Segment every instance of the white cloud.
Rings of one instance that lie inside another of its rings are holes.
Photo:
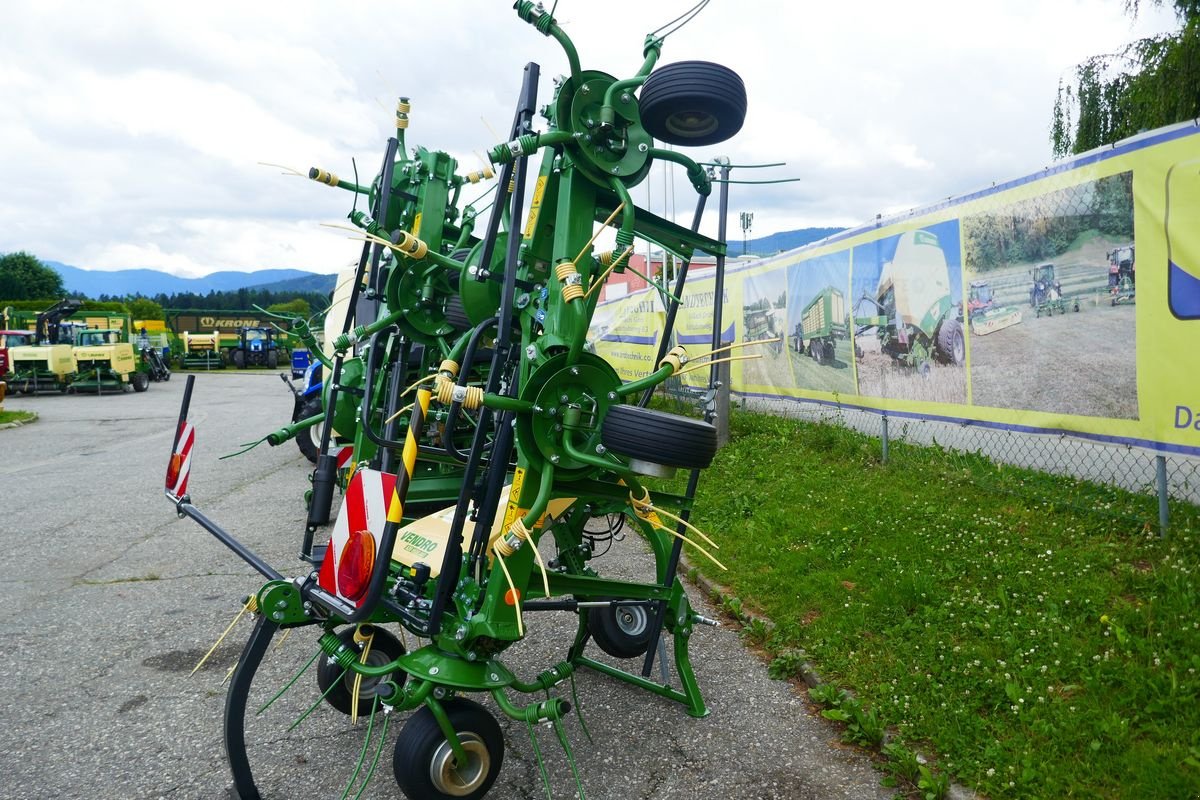
[[[364,183],[377,171],[397,95],[412,96],[413,118],[407,142],[450,151],[469,171],[508,125],[525,62],[542,64],[542,102],[549,98],[552,76],[567,69],[559,46],[517,19],[508,2],[398,3],[369,0],[343,7],[317,1],[181,4],[125,0],[100,4],[42,2],[8,7],[0,36],[0,147],[5,156],[5,190],[0,193],[0,251],[26,249],[42,257],[93,268],[152,267],[191,275],[224,269],[290,267],[328,271],[357,256],[357,247],[316,224],[344,218],[352,197],[257,165],[262,160],[297,167],[321,166],[351,178],[353,158]],[[743,133],[728,144],[692,153],[705,160],[722,152],[738,163],[789,162],[769,177],[799,176],[800,184],[731,187],[731,229],[739,210],[755,210],[755,235],[807,225],[855,224],[887,210],[909,208],[1038,169],[1049,161],[1048,122],[1057,84],[1085,56],[1115,51],[1135,37],[1175,27],[1171,12],[1145,5],[1135,25],[1112,0],[1019,1],[984,6],[947,0],[808,4],[717,0],[665,44],[662,62],[699,58],[725,63],[743,75],[751,103]],[[625,76],[640,66],[642,34],[691,6],[691,0],[656,4],[613,0],[602,9],[582,0],[560,0],[557,13],[578,46],[583,66]],[[687,224],[693,203],[680,172],[673,184],[656,173],[634,195]],[[742,169],[734,178],[768,177]],[[716,233],[712,211],[704,230]]]

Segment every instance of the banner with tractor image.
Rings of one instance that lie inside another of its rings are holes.
[[[1200,456],[1200,207],[1200,129],[1190,123],[1153,131],[1048,167],[1040,172],[842,233],[824,241],[728,271],[723,300],[724,341],[763,342],[735,352],[762,356],[732,363],[732,390],[742,395],[827,403],[1032,432],[1067,433],[1093,439]],[[616,366],[629,378],[646,373],[656,349],[663,316],[657,292],[643,291],[599,307],[597,319],[606,318],[600,349],[646,340],[645,359]],[[712,270],[690,276],[672,343],[684,343],[693,357],[711,350]],[[688,385],[706,385],[707,370],[685,375]]]

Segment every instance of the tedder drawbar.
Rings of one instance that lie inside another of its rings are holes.
[[[681,704],[692,717],[708,714],[687,650],[694,625],[709,622],[694,611],[676,573],[683,544],[710,558],[715,544],[687,521],[700,477],[718,449],[710,401],[703,420],[647,409],[652,388],[690,369],[708,368],[713,387],[719,360],[752,357],[724,355],[720,302],[713,309],[713,346],[703,363],[670,342],[692,255],[699,250],[717,257],[716,298],[723,295],[726,184],[722,181],[719,238],[697,233],[715,171],[655,142],[698,147],[723,142],[740,130],[746,109],[745,88],[730,69],[703,61],[657,66],[662,41],[682,24],[646,36],[641,67],[628,79],[582,68],[571,40],[542,6],[521,0],[517,16],[563,46],[570,68],[543,112],[549,128],[533,129],[539,67],[528,63],[509,138],[488,152],[498,173],[497,196],[486,230],[477,239],[454,210],[459,185],[452,160],[419,148],[411,160],[401,144],[409,106],[372,187],[343,186],[369,198],[369,210],[349,215],[365,240],[343,329],[326,370],[324,414],[289,427],[281,437],[324,421],[299,575],[288,577],[199,510],[186,492],[194,432],[187,420],[193,385],[189,376],[167,474],[166,492],[179,514],[200,523],[268,580],[245,604],[256,625],[231,675],[223,733],[237,796],[261,797],[250,750],[279,745],[248,732],[254,678],[272,674],[267,648],[280,629],[315,631],[313,657],[255,712],[271,711],[313,662],[321,696],[299,716],[298,725],[323,703],[351,717],[368,716],[367,737],[341,797],[361,796],[375,770],[393,712],[413,712],[398,735],[393,756],[394,778],[410,800],[483,797],[502,766],[504,741],[496,718],[470,695],[487,694],[502,713],[529,727],[549,723],[575,767],[560,721],[573,705],[549,693],[587,667]],[[682,263],[673,288],[651,279],[668,308],[653,372],[629,382],[584,345],[601,286],[612,272],[623,271],[637,239],[654,243]],[[563,658],[529,679],[520,678],[500,657],[526,634],[525,617],[549,610],[576,614],[579,622]],[[657,158],[681,164],[699,197],[691,230],[635,206],[631,194]],[[602,578],[593,562],[596,521],[629,523],[654,552],[653,580]],[[355,442],[341,506],[326,545],[315,544],[315,530],[327,520],[338,469],[329,447],[333,429]],[[644,477],[666,477],[680,467],[691,472],[684,495],[650,492]],[[673,642],[675,682],[651,678],[663,634]],[[587,654],[589,641],[616,659],[637,659],[641,668],[622,669]],[[595,254],[592,245],[609,225],[616,229],[613,251]],[[532,156],[540,155],[527,217],[521,220]]]

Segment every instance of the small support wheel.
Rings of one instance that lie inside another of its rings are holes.
[[[625,605],[615,604],[606,607],[590,608],[587,612],[587,624],[588,630],[598,647],[606,653],[617,658],[631,658],[644,655],[651,644],[650,627],[650,609],[645,605]]]
[[[346,715],[350,715],[352,707],[352,696],[355,673],[349,670],[344,671],[338,664],[323,653],[318,661],[317,682],[322,693],[337,683],[325,698],[329,705]],[[374,625],[371,646],[366,662],[370,666],[383,666],[402,656],[407,652],[402,643],[393,635]],[[382,679],[365,676],[360,681],[358,704],[358,714],[364,716],[371,714],[376,688]],[[361,649],[353,640],[355,627],[348,627],[338,632],[338,638],[349,648],[357,652]],[[391,676],[399,685],[407,675],[401,671]]]
[[[135,392],[139,393],[144,392],[148,389],[150,380],[148,374],[144,372],[134,372],[130,377],[130,382]]]
[[[644,462],[688,469],[709,467],[717,451],[717,430],[710,424],[701,420],[631,405],[617,405],[610,408],[601,425],[601,440],[605,446],[616,452]]]
[[[683,61],[662,66],[652,72],[643,85],[639,100],[639,111],[644,128],[657,140],[679,146],[707,146],[728,140],[742,128],[747,109],[747,98],[744,83],[734,71],[721,65],[704,61]]]
[[[477,800],[487,794],[499,773],[503,759],[503,736],[499,725],[489,712],[476,702],[463,698],[453,698],[442,702],[442,706],[467,755],[467,764],[458,764],[450,745],[429,708],[424,706],[412,716],[400,733],[394,752],[393,767],[396,781],[409,800],[449,800],[453,798]]]
[[[299,451],[312,463],[316,464],[319,454],[323,424],[319,423],[297,433],[295,437]],[[323,404],[320,394],[314,394],[302,404],[295,421],[304,420],[323,412]]]

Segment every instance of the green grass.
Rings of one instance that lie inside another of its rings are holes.
[[[862,730],[881,721],[896,736],[888,746],[900,753],[906,745],[936,757],[939,774],[952,776],[992,798],[1179,798],[1200,796],[1200,511],[1186,504],[1173,507],[1170,534],[1161,539],[1154,530],[1154,502],[1121,491],[994,464],[983,458],[896,443],[885,466],[878,461],[879,442],[845,429],[756,415],[734,414],[733,439],[702,478],[693,521],[717,540],[728,573],[693,557],[693,563],[739,598],[735,606],[763,613],[774,625],[747,632],[774,660],[772,674],[794,677],[807,659],[827,681],[852,690],[857,705],[834,714]]]
[[[24,411],[0,411],[0,425],[15,422],[32,420],[35,416],[33,413]]]

